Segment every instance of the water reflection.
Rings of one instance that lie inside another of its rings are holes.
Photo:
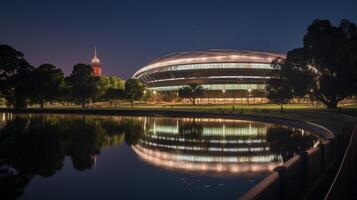
[[[236,120],[185,118],[171,118],[108,116],[52,115],[29,114],[25,115],[17,115],[1,113],[0,128],[0,186],[2,199],[15,199],[23,194],[25,188],[35,176],[50,177],[63,168],[65,157],[71,158],[73,168],[78,171],[83,171],[95,167],[97,157],[104,148],[108,148],[125,143],[130,145],[139,158],[153,166],[164,169],[209,175],[230,176],[264,174],[269,172],[301,150],[312,147],[319,139],[304,130],[275,125]]]
[[[173,170],[182,170],[190,172],[219,175],[248,175],[260,173],[268,173],[301,150],[308,148],[318,141],[316,137],[299,129],[289,128],[282,126],[247,121],[216,119],[205,119],[183,118],[179,119],[159,118],[145,118],[145,133],[140,136],[138,143],[132,146],[134,150],[143,160],[157,166]]]
[[[0,179],[1,197],[5,199],[15,199],[23,194],[23,190],[32,178],[37,175],[48,177],[52,176],[58,171],[62,169],[65,156],[69,156],[72,161],[74,169],[81,171],[92,168],[95,162],[96,157],[102,148],[108,147],[122,143],[124,140],[124,135],[120,130],[120,125],[113,120],[108,120],[105,118],[99,118],[79,116],[74,116],[70,118],[62,115],[19,115],[15,117],[9,113],[1,123],[2,128],[0,131]]]

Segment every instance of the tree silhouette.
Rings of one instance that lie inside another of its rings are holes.
[[[124,89],[120,89],[110,88],[108,89],[107,90],[105,96],[104,94],[104,99],[108,100],[110,104],[110,108],[114,102],[115,107],[116,105],[117,107],[117,103],[118,101],[126,99],[126,93]]]
[[[10,46],[6,45],[0,45],[0,94],[2,98],[6,99],[8,106],[22,107],[26,106],[26,102],[28,91],[26,88],[27,81],[29,77],[29,73],[33,69],[31,65],[24,59],[24,55]]]
[[[267,97],[270,101],[279,105],[280,105],[281,109],[281,112],[284,112],[283,108],[283,104],[284,104],[288,103],[291,98],[292,100],[293,94],[293,90],[290,85],[288,81],[282,78],[271,78],[268,83],[268,84],[266,88],[267,93]]]
[[[125,87],[126,95],[128,99],[131,103],[131,106],[134,107],[134,101],[141,99],[143,96],[145,88],[142,84],[140,80],[136,79],[128,79],[125,83]]]
[[[339,101],[356,93],[357,89],[357,53],[357,29],[356,25],[346,20],[342,20],[338,27],[332,26],[328,20],[315,20],[308,28],[308,33],[304,36],[303,47],[289,51],[284,62],[278,63],[276,67],[281,68],[281,77],[289,81],[294,90],[301,96],[305,95],[310,91],[314,91],[311,93],[318,100],[325,104],[329,108],[336,108]]]
[[[190,87],[184,87],[179,89],[179,95],[181,98],[185,98],[189,99],[192,103],[194,106],[196,103],[196,99],[204,97],[204,95],[203,90],[204,90],[202,86],[196,83],[193,83],[188,86]]]
[[[44,102],[46,101],[50,101],[55,99],[59,99],[60,95],[61,95],[61,91],[65,86],[64,77],[63,73],[61,69],[58,69],[54,66],[50,64],[44,64],[36,68],[35,68],[31,74],[32,84],[31,83],[32,89],[32,95],[34,99],[40,102],[41,109],[42,108],[44,107]]]
[[[96,95],[98,90],[97,83],[93,74],[93,70],[91,66],[90,65],[82,64],[78,64],[73,67],[73,70],[69,78],[69,81],[71,85],[73,97],[81,102],[83,108],[85,108],[85,102],[87,99],[94,98]]]

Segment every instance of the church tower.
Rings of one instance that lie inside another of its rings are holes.
[[[96,47],[94,53],[94,58],[92,60],[91,64],[94,74],[94,76],[101,76],[102,74],[102,67],[100,61],[97,57]]]

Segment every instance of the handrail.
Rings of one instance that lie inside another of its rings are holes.
[[[341,163],[332,183],[324,199],[324,200],[328,200],[332,194],[333,189],[338,186],[337,185],[338,180],[341,176],[341,175],[343,168],[346,163],[347,158],[351,152],[351,148],[353,148],[354,139],[355,139],[357,132],[357,127],[356,125],[350,137],[350,140],[348,145],[344,153],[343,157],[341,161]]]

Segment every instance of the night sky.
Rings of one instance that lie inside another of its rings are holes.
[[[302,0],[298,1],[278,0],[271,1],[265,0],[240,0],[223,1],[179,0],[175,1],[165,0],[148,0],[84,1],[64,0],[60,1],[12,0],[0,0],[0,43],[8,44],[24,53],[26,58],[34,67],[44,63],[50,63],[63,69],[66,75],[70,74],[74,64],[81,63],[89,63],[93,56],[94,46],[97,46],[98,55],[103,64],[104,75],[115,75],[127,79],[139,68],[156,58],[173,52],[182,51],[214,49],[233,49],[267,51],[285,53],[289,50],[302,45],[302,38],[308,25],[315,19],[329,19],[335,26],[344,18],[357,24],[357,0],[337,0],[333,1],[325,0]]]

